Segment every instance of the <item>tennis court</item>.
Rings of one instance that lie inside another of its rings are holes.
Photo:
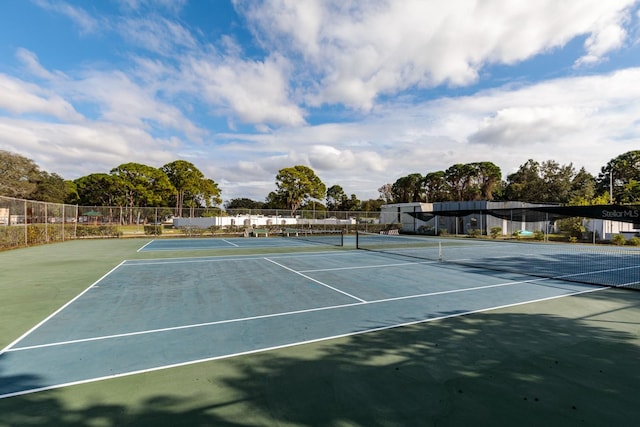
[[[409,255],[354,248],[348,238],[346,247],[310,251],[317,243],[281,238],[243,238],[237,239],[160,239],[147,242],[127,252],[130,256],[115,265],[48,316],[16,338],[0,354],[0,402],[75,386],[143,375],[262,354],[287,354],[309,345],[372,336],[375,332],[401,336],[412,325],[428,325],[434,322],[450,322],[462,316],[525,306],[530,307],[563,297],[587,296],[605,287],[565,279],[569,272],[562,272],[555,277],[542,277],[535,272],[526,275],[526,262],[521,261],[513,271],[500,271],[457,262],[442,262],[442,245],[436,245],[437,259],[418,258],[412,244],[381,244],[385,251],[411,251]],[[193,250],[228,248],[232,251],[242,245],[252,245],[259,253],[248,255],[191,256]],[[486,264],[488,250],[502,258],[514,253],[511,245],[492,242],[474,248]],[[545,247],[528,246],[527,251],[543,257],[542,265],[558,257],[556,248],[544,255]],[[608,262],[610,275],[613,269],[610,256],[606,254],[591,268],[599,273]],[[626,260],[621,279],[628,280],[628,271],[637,272]],[[435,248],[429,240],[419,252],[430,252]],[[463,247],[449,241],[448,245],[459,251]]]
[[[497,273],[457,266],[443,266],[438,263],[395,259],[360,250],[262,256],[186,258],[124,261],[64,307],[6,349],[2,357],[3,373],[14,378],[32,377],[30,384],[2,381],[0,397],[202,361],[361,333],[506,306],[596,290],[591,286],[509,273]]]

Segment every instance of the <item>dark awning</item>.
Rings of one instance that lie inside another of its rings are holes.
[[[474,214],[480,214],[493,216],[498,218],[522,222],[530,222],[553,221],[564,218],[580,217],[618,221],[632,223],[640,223],[640,206],[634,205],[593,205],[591,206],[544,206],[538,207],[516,208],[483,209],[469,210],[438,210],[430,212],[406,212],[411,216],[424,221],[428,221],[436,216],[457,217],[462,217]]]

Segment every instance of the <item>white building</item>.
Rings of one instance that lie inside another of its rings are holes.
[[[288,226],[321,225],[339,225],[356,224],[356,218],[344,219],[331,218],[315,219],[308,219],[300,217],[269,216],[259,215],[236,215],[234,216],[200,217],[194,218],[173,218],[173,224],[174,228],[187,227],[194,227],[206,229],[210,227],[225,227],[234,226],[243,227]]]

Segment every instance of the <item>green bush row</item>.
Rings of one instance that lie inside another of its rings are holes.
[[[144,225],[144,234],[147,235],[161,235],[163,231],[163,225],[161,224],[156,224],[152,225]]]
[[[76,232],[76,237],[120,237],[122,233],[117,226],[113,225],[83,225],[77,227]]]
[[[611,243],[615,245],[621,246],[623,245],[636,246],[640,246],[640,238],[638,237],[632,237],[627,241],[624,235],[622,234],[614,234],[611,239]]]

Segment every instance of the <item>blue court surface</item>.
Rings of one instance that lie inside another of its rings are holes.
[[[602,287],[432,262],[397,258],[366,251],[332,250],[326,251],[243,256],[222,256],[123,261],[79,295],[0,352],[0,398],[65,386],[290,346],[531,302],[594,291]],[[170,244],[192,248],[200,244],[240,244],[232,239],[157,240],[145,246],[142,251],[163,250],[163,245]],[[252,244],[277,244],[278,239],[250,239]]]
[[[283,248],[290,247],[294,248],[305,247],[312,247],[321,244],[325,245],[334,243],[330,242],[317,242],[300,238],[292,237],[264,237],[248,238],[236,237],[234,238],[224,238],[158,239],[151,241],[139,249],[138,252],[177,251],[203,250],[214,249],[241,249],[270,248]],[[335,242],[335,246],[338,246],[341,238],[340,234],[327,237]]]

